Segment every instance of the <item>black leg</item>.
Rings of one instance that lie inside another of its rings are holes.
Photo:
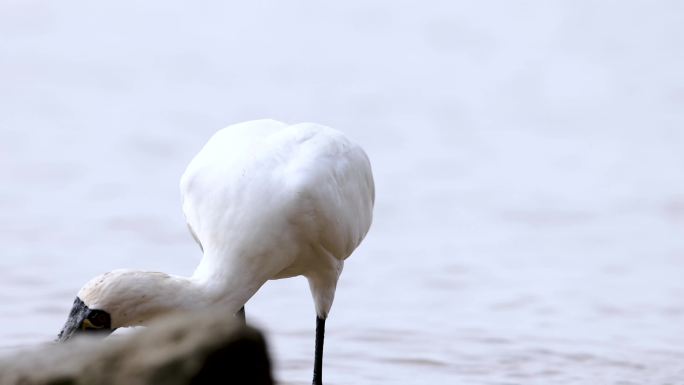
[[[316,323],[316,329],[315,352],[315,358],[313,380],[313,385],[322,385],[322,370],[323,348],[324,343],[325,323],[325,319],[317,316]]]
[[[245,326],[246,324],[246,317],[245,308],[243,305],[236,315],[242,322]]]

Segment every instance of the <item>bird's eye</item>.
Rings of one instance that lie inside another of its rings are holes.
[[[109,317],[107,313],[103,311],[98,310],[94,310],[89,314],[88,319],[93,326],[97,328],[99,328],[106,327],[109,322]]]

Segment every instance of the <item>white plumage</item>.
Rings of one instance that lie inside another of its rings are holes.
[[[308,279],[317,315],[314,384],[321,384],[323,340],[325,321],[333,302],[337,282],[345,261],[363,239],[371,225],[374,200],[374,184],[369,160],[362,149],[334,129],[313,123],[287,124],[272,120],[258,120],[232,125],[217,132],[190,163],[181,179],[182,206],[190,230],[205,254],[192,277],[175,276],[162,273],[127,270],[116,270],[91,279],[80,291],[59,339],[65,341],[80,330],[113,330],[123,326],[143,325],[156,316],[177,310],[197,310],[211,306],[224,308],[227,314],[237,313],[267,280],[303,275]]]
[[[325,318],[331,308],[337,281],[345,260],[362,241],[371,223],[374,198],[374,185],[369,162],[363,150],[338,131],[318,124],[306,123],[291,125],[272,120],[258,120],[232,125],[216,133],[190,163],[181,179],[181,191],[184,213],[191,231],[203,249],[204,256],[194,275],[196,279],[208,285],[216,285],[227,295],[223,300],[231,310],[236,311],[268,280],[303,275],[309,280],[318,316]]]

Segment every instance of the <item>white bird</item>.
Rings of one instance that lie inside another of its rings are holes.
[[[143,325],[156,316],[176,310],[192,310],[220,306],[229,314],[244,313],[244,305],[266,281],[303,275],[308,280],[317,315],[314,372],[314,384],[322,383],[322,359],[325,321],[332,306],[337,283],[345,261],[364,238],[371,224],[374,201],[374,183],[369,160],[362,148],[334,129],[313,123],[288,124],[273,120],[255,120],[232,125],[216,132],[189,164],[180,182],[183,210],[190,230],[203,252],[203,258],[192,276],[184,277],[155,272],[116,270],[94,278],[81,288],[59,338],[61,342],[82,331],[112,331],[120,327]]]

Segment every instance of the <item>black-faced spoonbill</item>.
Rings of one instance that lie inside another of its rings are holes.
[[[272,120],[256,120],[232,125],[217,132],[188,165],[180,183],[184,212],[190,231],[203,251],[203,257],[192,277],[173,276],[164,273],[127,270],[116,270],[94,278],[82,287],[58,339],[64,341],[81,332],[110,332],[120,327],[143,325],[156,316],[175,310],[196,310],[208,307],[223,307],[229,315],[244,311],[244,305],[267,280],[303,275],[308,280],[316,311],[316,327],[314,384],[322,384],[322,359],[325,322],[333,302],[337,282],[346,259],[362,241],[370,227],[374,202],[374,183],[369,161],[363,150],[338,131],[318,124],[306,123],[291,125]]]

